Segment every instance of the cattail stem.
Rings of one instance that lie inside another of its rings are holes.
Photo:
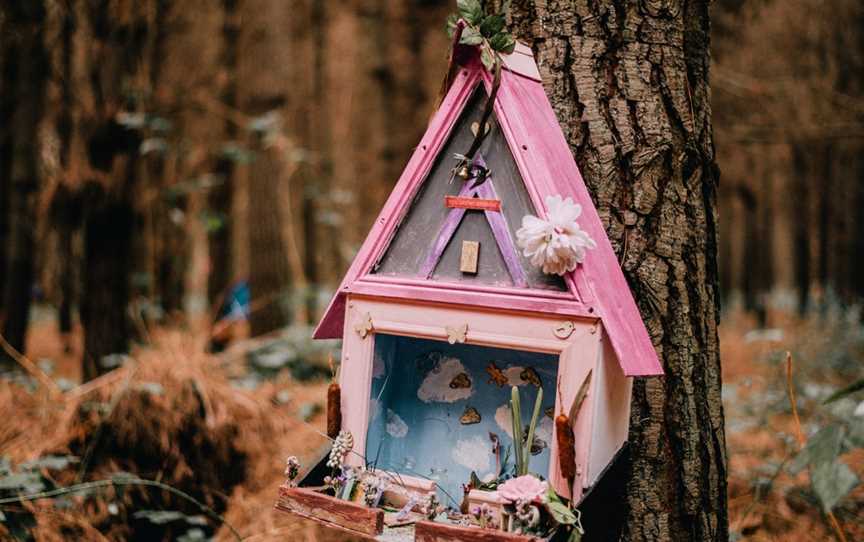
[[[569,481],[575,478],[575,436],[568,417],[562,413],[555,418],[556,438],[558,446],[558,451],[559,467],[562,477]]]
[[[341,428],[342,419],[341,406],[341,390],[338,383],[334,382],[329,385],[327,393],[327,436],[331,438],[336,438]]]

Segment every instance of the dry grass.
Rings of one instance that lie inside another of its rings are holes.
[[[837,389],[845,383],[843,366],[828,367],[827,359],[843,355],[842,350],[854,360],[860,347],[838,329],[838,323],[823,323],[785,318],[782,341],[746,341],[745,334],[754,327],[746,317],[738,316],[725,319],[720,329],[725,391],[724,395],[729,461],[729,500],[732,531],[745,540],[760,542],[776,541],[791,542],[836,539],[825,517],[821,514],[810,489],[806,470],[795,476],[778,467],[793,458],[797,450],[796,425],[785,388],[785,350],[791,350],[796,358],[794,381],[798,390],[801,421],[806,433],[811,433],[826,421],[825,409],[812,394],[820,387]],[[841,505],[835,513],[848,540],[864,540],[864,488],[859,487]],[[864,451],[858,450],[842,458],[860,477],[864,477]]]
[[[346,540],[345,536],[274,511],[273,505],[287,454],[295,454],[308,461],[327,442],[317,433],[324,430],[321,414],[305,425],[298,416],[301,405],[324,401],[327,382],[296,383],[286,373],[247,392],[232,385],[229,379],[246,371],[236,356],[213,357],[204,353],[199,334],[164,330],[154,334],[152,347],[133,351],[134,364],[89,388],[83,396],[68,392],[58,400],[41,391],[31,393],[0,379],[0,413],[15,412],[0,424],[0,454],[19,462],[50,453],[71,453],[88,458],[84,479],[98,479],[120,469],[175,485],[214,507],[250,541],[301,540],[315,541]],[[746,341],[744,337],[754,324],[741,316],[725,319],[721,331],[727,427],[731,528],[742,540],[791,542],[832,539],[831,530],[813,500],[806,472],[793,476],[777,467],[795,454],[795,427],[784,388],[783,350],[792,350],[797,358],[795,380],[802,397],[801,419],[806,434],[827,421],[810,387],[837,388],[848,380],[852,371],[860,373],[861,346],[842,325],[784,320],[784,341]],[[123,517],[111,519],[104,500],[79,498],[77,507],[60,511],[44,501],[29,506],[37,519],[37,540],[121,539],[128,535]],[[77,356],[65,354],[50,329],[37,328],[33,334],[32,358],[48,357],[56,361],[55,377],[77,378]],[[858,488],[836,511],[848,540],[864,540],[864,489]],[[127,505],[193,511],[187,504],[143,491],[126,494]],[[864,450],[843,457],[854,471],[864,478]],[[61,485],[74,482],[81,465],[55,476]],[[274,400],[282,390],[291,394],[287,404]],[[216,533],[218,541],[232,539],[224,527]],[[89,408],[97,404],[113,405],[107,412]],[[156,383],[163,392],[147,392]]]
[[[201,340],[177,331],[156,332],[152,348],[141,348],[133,352],[134,363],[81,397],[74,390],[53,401],[45,392],[30,393],[19,386],[0,380],[0,412],[16,412],[0,429],[0,453],[17,463],[51,453],[68,453],[82,457],[82,463],[57,477],[61,486],[77,481],[85,463],[84,480],[105,478],[118,471],[132,472],[144,478],[157,479],[191,494],[219,512],[245,537],[255,540],[344,540],[316,526],[273,511],[278,486],[283,480],[284,458],[291,453],[309,461],[327,441],[316,432],[324,429],[321,414],[304,424],[297,415],[301,405],[322,401],[328,382],[296,383],[286,375],[263,383],[251,392],[235,388],[228,378],[244,370],[236,364],[204,353]],[[31,506],[39,523],[34,533],[38,540],[95,539],[99,530],[113,539],[122,539],[130,533],[111,516],[104,505],[90,498],[77,510],[58,511],[46,505]],[[196,513],[188,504],[143,490],[128,492],[124,498],[138,506],[181,510]],[[35,351],[42,356],[59,353],[48,341]],[[273,398],[282,390],[290,392],[290,402],[281,405]],[[60,354],[57,372],[62,375],[72,373]],[[217,539],[231,540],[230,532],[223,528],[217,534]],[[223,488],[230,488],[230,494],[220,493]]]

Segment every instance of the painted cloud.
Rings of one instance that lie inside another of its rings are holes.
[[[475,436],[467,439],[458,441],[452,452],[452,457],[455,462],[477,473],[481,477],[485,476],[491,465],[490,461],[491,451],[490,443],[481,436]]]
[[[473,383],[465,387],[451,387],[451,383],[459,374],[467,372],[460,360],[452,357],[445,357],[440,359],[436,365],[427,375],[423,381],[417,393],[418,398],[425,403],[438,402],[451,403],[471,397],[473,393]]]
[[[389,435],[395,438],[404,438],[408,432],[408,426],[400,416],[392,410],[388,409],[387,411],[386,426],[386,430]]]
[[[497,408],[495,414],[495,420],[498,426],[512,438],[513,438],[512,423],[511,411],[509,403],[505,403]]]

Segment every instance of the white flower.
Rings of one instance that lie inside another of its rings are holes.
[[[562,199],[560,195],[546,197],[546,203],[548,220],[544,220],[532,215],[523,216],[522,227],[516,232],[517,243],[523,250],[523,254],[528,257],[533,265],[541,267],[544,273],[561,275],[575,270],[578,264],[583,262],[587,249],[596,249],[596,243],[588,234],[580,228],[576,220],[581,214],[581,205],[574,203],[571,198]]]

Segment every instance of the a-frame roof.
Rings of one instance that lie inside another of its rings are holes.
[[[625,374],[629,376],[662,375],[662,368],[617,259],[544,90],[530,49],[520,44],[512,54],[505,57],[494,112],[538,216],[546,216],[545,199],[549,194],[570,197],[583,208],[578,224],[597,242],[597,248],[588,252],[583,263],[565,277],[566,291],[512,287],[467,285],[456,282],[429,281],[422,277],[397,277],[374,274],[373,268],[386,252],[395,234],[472,95],[481,84],[490,93],[492,78],[475,56],[464,62],[352,264],[314,333],[316,339],[339,338],[343,335],[346,295],[353,294],[556,315],[562,318],[601,319]]]

